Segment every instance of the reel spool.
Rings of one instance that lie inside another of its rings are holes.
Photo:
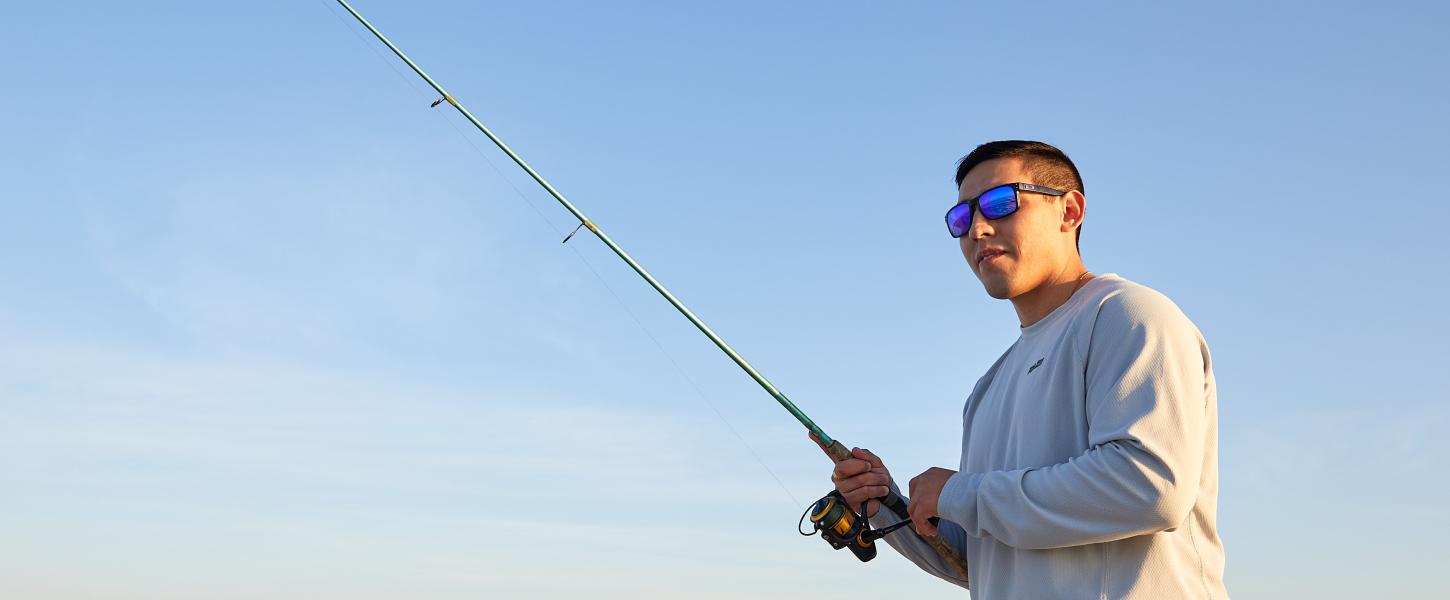
[[[798,532],[805,536],[810,536],[818,533],[834,549],[848,548],[862,562],[870,561],[876,556],[877,552],[874,542],[889,533],[910,524],[910,520],[905,520],[880,529],[871,529],[868,520],[851,509],[839,491],[834,490],[806,509],[801,520],[802,524],[809,518],[814,530],[807,532],[798,525]]]

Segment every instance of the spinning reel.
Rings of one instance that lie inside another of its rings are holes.
[[[868,519],[851,509],[839,491],[834,490],[805,510],[797,531],[806,537],[818,533],[834,549],[849,548],[861,562],[871,561],[877,554],[874,542],[888,534],[911,523],[909,519],[901,521],[879,529],[871,529]],[[808,517],[813,527],[813,531],[808,532],[800,527]],[[862,515],[866,511],[863,502]]]

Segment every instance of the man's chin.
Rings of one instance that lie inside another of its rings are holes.
[[[1010,286],[1004,279],[996,277],[991,277],[981,280],[986,292],[993,298],[998,299],[1008,299],[1012,296]]]

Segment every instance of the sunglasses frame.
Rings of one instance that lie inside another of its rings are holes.
[[[1016,213],[1020,208],[1020,201],[1016,195],[1021,192],[1037,193],[1056,197],[1065,196],[1069,192],[1044,186],[1021,182],[1014,182],[991,187],[975,197],[959,201],[948,210],[944,219],[951,234],[951,213],[964,204],[972,205],[967,225],[967,230],[960,235],[952,235],[953,238],[958,238],[970,231],[971,221],[977,212],[982,212],[984,217],[990,220],[1001,219]],[[980,199],[985,195],[1003,188],[1009,188],[1013,190],[1013,208],[1007,213],[994,218],[986,216],[980,205]]]

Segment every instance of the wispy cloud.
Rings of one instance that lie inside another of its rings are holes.
[[[333,594],[380,598],[410,591],[440,597],[477,594],[622,597],[643,594],[731,597],[747,592],[722,583],[700,587],[726,564],[732,577],[752,580],[751,596],[761,595],[760,582],[777,582],[780,597],[810,592],[800,569],[836,570],[845,558],[795,537],[778,490],[735,450],[716,448],[715,424],[679,414],[658,414],[550,396],[539,389],[447,386],[313,366],[259,361],[221,361],[150,354],[133,349],[29,339],[0,347],[0,361],[10,366],[0,377],[0,475],[9,491],[0,503],[12,519],[0,556],[27,569],[8,589],[43,596],[95,592],[85,583],[57,578],[51,566],[65,551],[90,565],[94,552],[129,550],[130,568],[87,566],[88,573],[186,597],[219,581],[234,581],[237,596]],[[170,569],[190,569],[198,575],[158,583]],[[206,557],[187,550],[210,546]],[[241,574],[266,574],[264,582]],[[346,583],[361,578],[367,589]]]

